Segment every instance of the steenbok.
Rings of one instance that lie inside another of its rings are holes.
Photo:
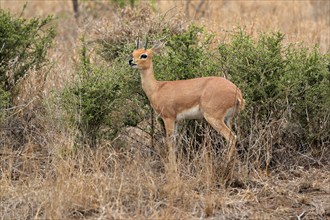
[[[205,118],[208,123],[221,135],[227,140],[230,149],[229,154],[233,155],[236,151],[235,147],[236,141],[236,136],[230,128],[230,123],[233,116],[244,108],[245,102],[242,96],[240,89],[228,80],[222,77],[210,77],[196,78],[187,80],[165,81],[159,81],[155,80],[152,57],[161,50],[164,44],[161,42],[156,43],[151,49],[147,49],[147,44],[142,48],[138,39],[136,48],[133,52],[132,57],[129,61],[129,65],[140,70],[142,87],[148,98],[153,108],[163,120],[165,125],[167,141],[168,146],[172,149],[172,140],[177,130],[177,122],[184,119],[200,119]]]

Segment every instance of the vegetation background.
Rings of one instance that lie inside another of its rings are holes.
[[[78,10],[74,11],[73,1],[27,1],[1,0],[0,93],[0,218],[5,219],[190,219],[196,218],[233,219],[327,219],[330,215],[330,122],[330,54],[330,3],[326,1],[230,1],[224,0],[150,1],[122,0],[100,1],[78,1]],[[240,86],[247,101],[247,108],[235,122],[235,129],[239,137],[238,160],[232,183],[226,188],[221,183],[221,169],[226,149],[225,141],[202,121],[181,123],[177,164],[178,176],[171,176],[172,164],[168,164],[161,123],[152,122],[152,111],[139,83],[139,73],[129,68],[127,60],[133,50],[137,36],[150,38],[150,44],[159,39],[166,41],[165,51],[154,60],[158,79],[172,80],[212,75],[225,76]]]

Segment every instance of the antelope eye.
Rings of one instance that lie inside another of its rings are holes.
[[[146,54],[142,54],[140,57],[140,59],[145,59],[149,56]]]

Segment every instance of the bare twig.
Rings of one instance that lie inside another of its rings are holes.
[[[302,219],[304,216],[306,212],[304,211],[299,215],[297,217],[298,220],[302,220]]]

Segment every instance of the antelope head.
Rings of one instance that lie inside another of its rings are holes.
[[[148,43],[148,39],[147,39],[145,44],[143,48],[138,38],[137,42],[136,47],[132,55],[132,57],[129,61],[129,65],[133,68],[139,69],[140,70],[144,70],[150,68],[152,65],[152,61],[153,55],[159,53],[164,44],[164,43],[160,41],[154,45],[151,49],[147,49]]]

